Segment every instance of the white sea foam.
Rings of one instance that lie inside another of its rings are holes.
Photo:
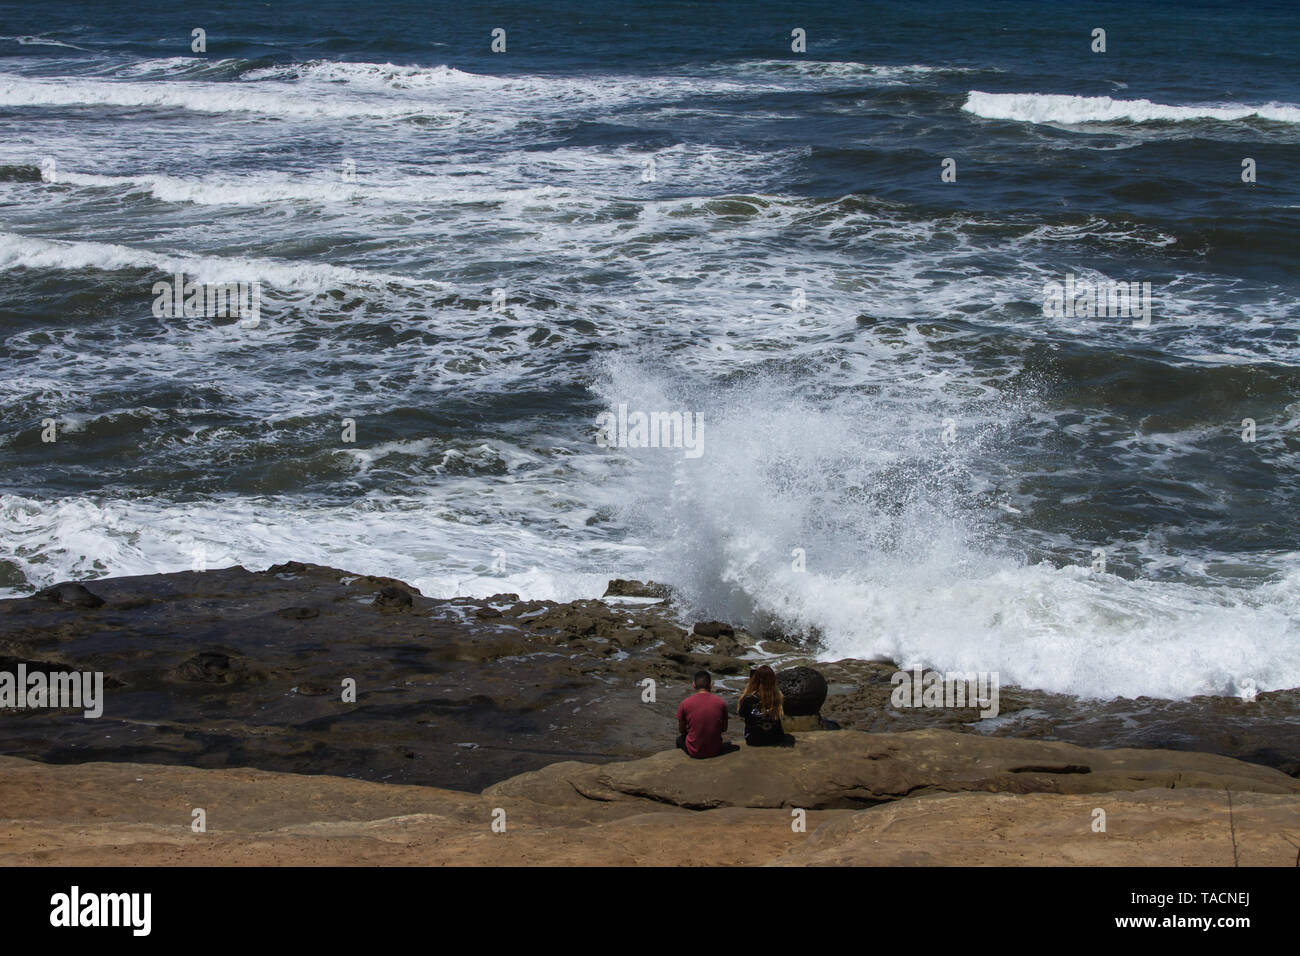
[[[264,175],[222,180],[209,179],[199,180],[163,175],[118,176],[72,172],[59,170],[57,183],[93,187],[121,188],[146,191],[154,198],[164,202],[206,205],[236,205],[257,206],[276,202],[301,201],[324,204],[367,202],[399,204],[420,203],[471,203],[560,199],[570,195],[569,191],[561,187],[476,188],[461,178],[431,175],[384,180],[365,175],[349,181],[341,178],[337,169],[324,172],[314,178]]]
[[[87,48],[51,39],[32,36],[0,36],[0,40],[13,41],[24,46],[48,46],[71,49],[88,52]]]
[[[433,67],[322,60],[253,70],[241,77],[245,81],[298,81],[294,85],[309,89],[353,90],[385,95],[417,93],[423,97],[470,97],[482,103],[549,103],[556,107],[571,108],[696,96],[705,93],[718,94],[758,92],[785,87],[719,77],[705,79],[697,75],[649,74],[632,77],[600,74],[566,75],[516,75],[502,76],[463,71],[442,64]]]
[[[141,77],[155,78],[164,77],[180,77],[229,72],[247,64],[246,60],[234,58],[224,58],[214,59],[207,57],[176,56],[172,57],[139,60],[123,65],[111,65],[103,67],[115,76],[132,78]]]
[[[94,269],[107,271],[129,269],[154,269],[166,274],[182,273],[199,282],[264,281],[278,288],[315,290],[336,288],[341,285],[364,286],[398,285],[446,288],[447,284],[431,280],[376,272],[316,262],[294,262],[244,257],[225,257],[161,253],[124,245],[98,242],[70,242],[50,240],[13,233],[0,233],[0,269],[26,268],[39,269]]]
[[[364,87],[385,92],[396,90],[463,90],[496,91],[527,88],[527,84],[538,82],[537,78],[524,77],[520,79],[467,72],[445,65],[431,66],[407,66],[383,63],[316,60],[303,63],[272,66],[248,71],[242,78],[247,82],[274,80],[278,81],[293,80],[311,81],[340,86]]]
[[[12,162],[39,165],[49,158],[58,159],[57,173],[45,181],[51,185],[113,188],[146,193],[158,201],[207,205],[258,205],[296,201],[333,205],[350,204],[403,208],[411,204],[431,203],[446,204],[504,203],[558,206],[625,199],[646,202],[667,189],[679,194],[716,195],[738,180],[759,184],[805,154],[806,148],[764,151],[703,144],[678,144],[651,151],[623,146],[610,148],[501,149],[487,162],[455,153],[423,158],[419,175],[411,173],[409,163],[340,150],[335,165],[294,172],[272,170],[194,177],[176,176],[141,168],[140,157],[118,157],[116,174],[103,171],[102,157],[80,143],[59,143],[53,154],[11,147]],[[655,181],[642,181],[649,161],[654,161]],[[343,158],[353,159],[351,178],[343,178]],[[57,199],[58,189],[45,194]]]
[[[482,94],[530,99],[551,99],[589,103],[672,97],[694,94],[776,91],[792,88],[790,80],[875,81],[891,84],[934,75],[1002,72],[998,69],[914,64],[869,64],[857,62],[790,59],[755,60],[706,66],[686,73],[663,72],[632,77],[604,74],[559,75],[543,74],[497,75],[471,72],[444,65],[417,65],[319,59],[246,69],[239,74],[239,82],[290,88],[328,87],[335,90],[391,94]],[[238,71],[250,64],[244,60],[178,56],[143,60],[110,68],[115,76],[126,78],[188,78]]]
[[[992,67],[979,68],[955,66],[912,64],[908,65],[870,64],[853,61],[832,61],[800,59],[777,59],[753,60],[717,67],[719,71],[748,73],[772,76],[790,75],[837,80],[875,80],[891,85],[931,76],[982,72],[993,73],[1002,71]]]
[[[485,105],[509,103],[538,105],[546,102],[565,108],[680,97],[705,93],[737,93],[785,89],[789,85],[750,77],[737,79],[733,70],[686,74],[663,73],[629,76],[604,74],[553,75],[476,73],[444,65],[429,66],[322,59],[260,67],[240,71],[236,86],[302,94],[331,92],[336,96],[361,95],[385,98],[394,103],[421,100],[427,103],[467,98]],[[234,73],[248,65],[247,60],[177,57],[144,60],[110,68],[114,76],[125,79],[188,80],[211,74]],[[837,74],[840,64],[825,64],[827,76]],[[914,69],[885,67],[881,70]]]
[[[1021,94],[969,91],[963,110],[983,118],[1066,125],[1090,123],[1147,122],[1185,122],[1208,119],[1228,122],[1254,118],[1287,123],[1300,123],[1300,106],[1282,103],[1258,105],[1229,104],[1207,105],[1165,105],[1144,99],[1122,100],[1106,96],[1094,97],[1059,94],[1025,93]]]
[[[414,99],[393,100],[377,96],[327,96],[281,84],[277,89],[234,82],[142,82],[123,80],[72,78],[37,78],[0,74],[0,105],[11,107],[66,106],[107,106],[128,108],[179,109],[205,113],[253,113],[276,117],[344,119],[422,117],[451,127],[464,118],[464,112],[453,108],[437,108]]]
[[[529,599],[573,600],[601,594],[611,574],[582,569],[591,551],[597,564],[620,566],[620,548],[598,549],[558,535],[552,527],[542,534],[506,521],[478,523],[440,507],[439,501],[382,503],[364,500],[349,508],[244,498],[189,502],[181,506],[149,499],[101,500],[82,497],[45,501],[0,494],[0,557],[15,565],[32,585],[44,586],[64,580],[192,570],[198,558],[209,569],[240,565],[256,571],[291,559],[322,564],[354,573],[399,577],[433,598],[513,592]],[[31,592],[0,589],[0,597]]]
[[[11,93],[16,105],[25,105],[23,97],[43,103],[98,102],[119,105],[173,105],[191,109],[224,112],[238,110],[295,116],[402,116],[427,113],[436,105],[457,116],[461,110],[548,109],[557,112],[713,96],[741,96],[799,88],[810,79],[871,78],[887,81],[923,74],[931,68],[918,66],[870,67],[859,64],[795,64],[795,70],[768,69],[758,62],[748,68],[636,75],[582,74],[565,75],[473,73],[445,65],[428,66],[324,60],[269,66],[247,70],[228,83],[202,83],[200,77],[236,70],[243,61],[173,57],[136,62],[113,70],[118,80],[94,80],[88,88],[74,80],[34,81],[67,85],[66,91],[23,87]],[[229,104],[209,95],[213,90],[229,92]],[[154,80],[149,83],[132,82],[137,78]]]

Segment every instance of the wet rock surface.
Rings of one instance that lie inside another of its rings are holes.
[[[44,670],[103,671],[109,687],[103,717],[93,721],[46,709],[0,709],[0,753],[58,763],[106,760],[267,769],[476,790],[517,773],[568,758],[605,761],[646,755],[672,742],[675,711],[697,666],[740,674],[748,667],[732,656],[745,648],[691,635],[660,603],[519,601],[517,594],[499,594],[482,600],[426,598],[403,582],[293,562],[254,573],[241,568],[97,580],[86,586],[66,583],[29,598],[0,601],[0,660],[31,662]],[[646,678],[655,681],[654,702],[643,700]]]
[[[1261,692],[1252,701],[1229,697],[1199,696],[1180,701],[1152,698],[1093,700],[1011,686],[1001,687],[997,717],[981,720],[979,707],[933,709],[921,708],[900,709],[891,706],[892,678],[898,668],[891,663],[850,659],[814,665],[828,680],[830,693],[821,713],[849,729],[882,732],[938,727],[997,736],[1063,741],[1082,746],[1106,748],[1128,747],[1216,753],[1276,768],[1292,776],[1300,776],[1300,688]]]
[[[55,763],[107,761],[251,768],[477,791],[509,777],[569,759],[598,764],[643,757],[664,749],[676,733],[673,715],[696,669],[708,669],[732,711],[752,665],[813,666],[828,684],[821,714],[848,729],[891,732],[936,727],[977,734],[1065,741],[1090,747],[1154,747],[1225,754],[1294,774],[1300,771],[1300,690],[1262,693],[1252,702],[1221,698],[1095,702],[1015,688],[1002,687],[999,717],[982,721],[977,708],[899,710],[890,705],[892,663],[867,661],[816,662],[808,649],[774,635],[758,638],[729,623],[685,620],[671,603],[647,599],[638,582],[614,582],[625,596],[559,604],[500,593],[484,599],[431,599],[401,581],[292,562],[255,573],[240,568],[97,580],[0,602],[0,661],[37,663],[45,668],[105,673],[105,715],[90,721],[71,711],[0,709],[0,753]]]
[[[614,579],[609,582],[603,597],[615,597],[666,598],[670,596],[670,589],[666,586],[655,583],[621,579]]]

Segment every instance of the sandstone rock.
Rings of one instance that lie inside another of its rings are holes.
[[[782,727],[785,732],[790,734],[804,732],[813,732],[826,729],[819,715],[792,716],[787,714],[782,717]]]
[[[574,793],[582,795],[584,788],[608,800],[637,800],[701,810],[719,807],[797,807],[807,809],[861,808],[926,793],[975,791],[1017,793],[1091,793],[1168,787],[1300,795],[1300,782],[1278,771],[1215,755],[1149,750],[1088,750],[1066,744],[987,737],[935,729],[898,734],[865,734],[858,732],[796,734],[794,748],[749,748],[708,760],[693,760],[678,751],[665,751],[644,759],[605,765],[594,771],[545,768],[527,780],[502,782],[493,789],[501,793],[564,789],[553,781],[543,784],[540,779],[555,773],[567,780]]]
[[[1293,794],[1233,793],[1231,809],[1223,790],[1161,788],[1084,794],[1027,794],[981,793],[941,794],[903,800],[835,818],[810,833],[806,843],[775,859],[774,865],[897,866],[1233,866],[1296,866],[1296,845],[1286,838],[1300,818],[1300,800]],[[1106,831],[1094,831],[1091,825],[1097,808],[1106,811]]]
[[[324,776],[118,763],[54,765],[0,756],[0,865],[624,865],[703,864],[714,865],[1060,865],[1295,866],[1294,823],[1300,808],[1297,795],[1234,791],[1231,810],[1221,789],[1159,788],[1081,794],[934,793],[858,810],[808,810],[806,834],[792,831],[789,810],[726,807],[698,813],[602,790],[596,778],[602,768],[568,761],[476,794]],[[220,810],[222,826],[195,836],[177,809],[190,807],[196,793]],[[506,809],[511,826],[508,840],[484,824],[498,806]],[[1097,806],[1107,811],[1107,832],[1093,832],[1090,824]]]
[[[56,766],[0,757],[0,800],[6,808],[6,820],[0,820],[0,865],[411,865],[662,865],[667,862],[736,866],[762,864],[804,844],[808,835],[794,833],[781,811],[721,810],[707,816],[669,807],[644,808],[589,800],[569,807],[438,789],[363,782],[351,779],[226,769],[206,770],[127,763]],[[198,836],[178,820],[178,808],[188,808],[197,792],[212,807],[220,807],[222,825]],[[507,809],[510,829],[508,840],[485,825],[497,806]],[[845,811],[808,814],[810,830],[844,815]]]

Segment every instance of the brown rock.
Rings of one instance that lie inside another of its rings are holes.
[[[1300,782],[1278,771],[1216,755],[1147,750],[1088,750],[1067,744],[988,737],[935,729],[898,734],[867,734],[852,732],[796,734],[794,747],[748,748],[710,760],[693,760],[678,751],[665,751],[644,759],[606,765],[590,779],[611,799],[636,799],[700,810],[726,806],[820,809],[863,807],[926,793],[973,791],[1020,793],[1089,793],[1166,787],[1300,795]],[[497,786],[509,790],[511,780]]]
[[[942,794],[903,800],[840,817],[810,832],[807,842],[773,861],[776,865],[895,866],[1277,866],[1296,867],[1297,848],[1287,837],[1300,817],[1300,802],[1294,794],[1233,792],[1231,806],[1222,790],[1158,788],[1132,791],[1079,794],[1028,794],[982,793]],[[1105,812],[1106,830],[1094,830],[1098,809]]]

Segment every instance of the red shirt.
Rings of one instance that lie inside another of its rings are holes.
[[[678,720],[686,723],[685,748],[690,756],[704,758],[717,756],[722,750],[722,733],[727,724],[727,712],[726,705],[722,698],[714,694],[696,692],[681,703],[676,714]]]

